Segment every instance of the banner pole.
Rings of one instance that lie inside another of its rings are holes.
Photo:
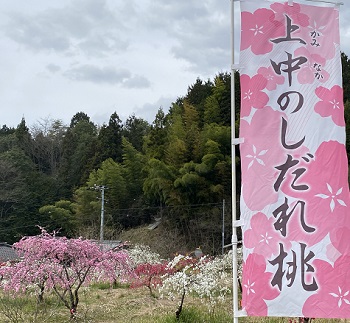
[[[231,160],[232,190],[232,240],[231,238],[232,246],[232,258],[233,292],[233,323],[238,323],[238,299],[237,262],[237,240],[236,217],[236,186],[235,149],[235,82],[235,71],[234,66],[235,62],[234,55],[234,0],[230,0],[231,2],[231,65],[231,131]]]
[[[344,3],[342,2],[333,1],[321,0],[306,0],[304,1],[317,2],[330,4],[339,5],[344,5]]]

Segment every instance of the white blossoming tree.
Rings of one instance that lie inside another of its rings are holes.
[[[204,300],[208,300],[208,304],[212,306],[219,300],[223,300],[230,290],[225,284],[221,284],[228,278],[230,271],[227,270],[227,262],[225,262],[225,258],[219,257],[213,258],[209,258],[205,256],[198,259],[182,255],[177,255],[168,265],[169,272],[164,278],[163,282],[159,289],[159,291],[162,297],[167,297],[171,299],[180,298],[179,306],[176,311],[176,318],[179,319],[183,306],[186,295],[190,294],[195,295]]]

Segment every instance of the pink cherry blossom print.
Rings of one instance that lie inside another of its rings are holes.
[[[258,9],[253,13],[243,11],[241,15],[241,19],[242,23],[241,28],[242,28],[241,35],[241,50],[244,50],[250,47],[252,52],[256,55],[260,55],[265,54],[271,52],[273,48],[273,43],[269,40],[279,37],[283,36],[284,32],[283,24],[275,19],[273,11],[268,9]]]
[[[275,166],[283,163],[284,158],[283,149],[280,143],[281,119],[282,113],[278,111],[273,111],[271,107],[266,107],[256,111],[250,123],[241,119],[240,132],[240,137],[244,138],[244,143],[240,144],[242,175],[242,197],[250,210],[256,211],[260,211],[267,205],[275,203],[278,199],[278,195],[274,189],[274,183],[276,179],[277,173]]]
[[[242,306],[247,312],[248,316],[266,316],[268,311],[267,306],[265,301],[275,299],[279,295],[279,291],[277,288],[273,288],[270,283],[273,277],[273,273],[266,272],[266,266],[264,257],[256,254],[250,254],[243,266],[243,278],[242,285],[243,289],[242,296]]]
[[[250,224],[251,228],[245,231],[244,235],[244,239],[245,247],[252,249],[254,253],[264,256],[265,258],[269,258],[273,255],[277,255],[279,251],[279,242],[281,242],[281,235],[275,230],[274,226],[275,218],[273,217],[268,218],[265,214],[260,212],[252,216]],[[288,243],[284,241],[284,245],[287,245]]]
[[[339,85],[335,85],[330,89],[321,86],[316,88],[315,92],[317,96],[322,100],[317,102],[315,106],[315,112],[324,117],[331,117],[334,123],[339,126],[345,126],[344,114],[343,95],[343,90]]]
[[[338,250],[338,249],[334,247],[332,243],[331,243],[326,246],[326,255],[330,262],[334,262],[342,255]],[[347,241],[346,239],[346,242],[348,245]]]
[[[284,76],[278,75],[274,72],[272,67],[271,66],[269,67],[260,67],[258,70],[258,74],[262,75],[267,81],[266,89],[270,91],[275,90],[276,90],[277,86],[283,84],[285,80]]]
[[[240,76],[241,88],[241,117],[249,116],[252,108],[260,109],[264,107],[267,103],[269,99],[267,94],[263,91],[267,85],[267,81],[261,74],[254,75],[251,79],[248,75],[244,74]]]
[[[301,7],[298,3],[294,3],[290,6],[287,2],[283,4],[281,3],[276,2],[272,4],[271,4],[270,8],[275,12],[276,18],[277,20],[281,21],[285,21],[285,15],[289,16],[292,20],[293,23],[299,26],[304,27],[308,26],[309,24],[309,16],[303,13],[301,13]]]
[[[295,56],[302,56],[307,58],[307,62],[302,65],[298,73],[297,80],[298,78],[299,83],[304,84],[311,84],[315,82],[324,83],[329,79],[329,72],[325,69],[326,61],[324,58],[317,54],[312,54],[304,47],[299,47],[294,53]]]
[[[338,228],[331,231],[330,235],[330,239],[334,247],[338,252],[338,254],[350,256],[350,246],[349,242],[350,232],[350,222],[347,218],[343,223],[343,227]]]
[[[291,215],[288,225],[289,235],[289,239],[304,242],[309,245],[313,245],[322,240],[329,232],[331,236],[341,227],[350,227],[349,210],[350,201],[348,181],[347,177],[348,171],[348,163],[344,145],[334,141],[329,141],[321,144],[312,158],[309,157],[309,162],[301,166],[307,168],[299,182],[306,185],[310,188],[304,191],[297,191],[287,187],[283,187],[285,194],[292,196],[299,201],[305,201],[304,209],[300,203]],[[309,227],[315,228],[314,232],[307,232],[302,226],[302,221]],[[296,203],[290,199],[289,212],[292,210]]]
[[[320,55],[327,60],[334,58],[334,57],[337,52],[337,46],[340,42],[338,29],[339,21],[339,9],[332,7],[323,7],[323,8],[307,5],[303,5],[303,12],[310,16],[309,25],[307,29],[307,34],[303,34],[303,37],[307,43],[307,48],[310,53]],[[317,11],[317,14],[314,13]]]
[[[350,309],[350,275],[349,277],[350,259],[349,255],[338,258],[334,264],[334,266],[322,260],[315,260],[313,263],[317,277],[317,281],[319,288],[316,293],[308,298],[304,304],[303,310],[303,315],[306,317],[339,318],[349,317]],[[319,314],[316,317],[315,313]]]

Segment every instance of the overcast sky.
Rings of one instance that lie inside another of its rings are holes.
[[[16,127],[24,115],[28,127],[46,118],[59,119],[68,124],[75,113],[83,111],[97,124],[107,123],[111,114],[116,111],[123,121],[132,114],[152,122],[160,106],[166,111],[177,97],[186,95],[187,87],[195,82],[197,77],[205,80],[220,72],[229,72],[231,64],[230,39],[230,0],[51,0],[0,0],[0,125]],[[341,36],[341,49],[350,56],[350,0],[345,0],[340,12]]]

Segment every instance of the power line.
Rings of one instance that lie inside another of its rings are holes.
[[[213,206],[218,206],[222,207],[222,203],[203,203],[201,204],[185,204],[181,205],[163,206],[157,206],[141,207],[123,208],[118,208],[118,211],[123,211],[138,210],[142,210],[161,209],[182,208],[189,207],[193,208],[194,207]]]

